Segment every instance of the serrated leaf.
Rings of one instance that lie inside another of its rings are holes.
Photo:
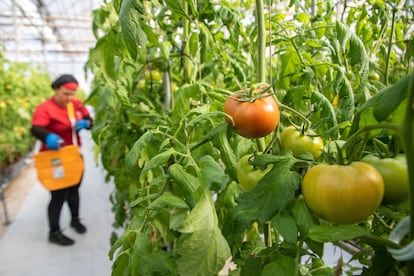
[[[176,163],[169,167],[168,172],[172,179],[175,184],[174,187],[175,192],[180,194],[185,200],[192,209],[200,197],[202,193],[202,187],[199,180],[193,175],[185,171],[185,169],[180,164]]]
[[[303,199],[304,198],[300,198],[295,200],[293,205],[291,211],[294,217],[299,230],[303,235],[307,235],[309,229],[316,225],[318,225],[318,222],[307,207]]]
[[[170,192],[165,192],[153,201],[147,208],[149,210],[155,210],[162,209],[168,207],[183,209],[187,209],[188,207],[187,203],[184,200]]]
[[[148,170],[161,167],[166,165],[168,163],[167,162],[175,152],[175,150],[171,148],[167,150],[156,155],[150,159],[144,167],[142,171],[142,173],[143,173]]]
[[[142,52],[145,52],[147,41],[147,35],[143,30],[140,24],[142,17],[143,19],[144,9],[141,1],[129,0],[124,0],[121,4],[119,16],[119,23],[122,29],[121,34],[124,40],[128,50],[134,59],[137,57],[138,49],[141,49]]]
[[[181,5],[181,1],[171,0],[167,0],[165,1],[167,5],[172,12],[182,17],[188,17],[188,16],[185,11]]]
[[[172,259],[170,254],[163,250],[154,250],[150,237],[150,233],[140,233],[137,237],[134,244],[133,249],[130,260],[130,266],[134,268],[134,272],[138,273],[138,275],[174,275],[176,269],[175,264]]]
[[[298,231],[297,226],[295,220],[295,218],[289,214],[283,212],[278,214],[272,218],[272,225],[282,236],[286,241],[291,243],[296,244],[298,236]]]
[[[208,194],[204,194],[188,216],[183,224],[178,230],[182,233],[177,242],[175,250],[178,256],[176,261],[177,265],[178,274],[183,276],[204,275],[216,275],[222,269],[230,255],[230,249],[218,226],[218,221],[213,201]]]
[[[127,91],[125,86],[121,85],[117,85],[116,90],[115,88],[115,93],[119,101],[124,105],[129,107],[130,105],[131,107],[131,103],[128,96],[128,91]]]
[[[238,205],[234,208],[230,210],[224,226],[223,231],[227,239],[231,240],[235,233],[240,233],[247,229],[251,223],[257,220],[262,223],[270,219],[278,212],[282,211],[288,203],[294,199],[295,192],[299,186],[301,178],[297,172],[289,170],[296,161],[292,158],[291,152],[288,152],[284,155],[270,157],[273,158],[273,168],[261,179],[256,187],[251,191],[242,193],[237,199]]]
[[[317,225],[310,228],[308,234],[311,239],[318,242],[334,242],[338,241],[354,239],[363,236],[369,236],[370,234],[369,230],[356,225]]]
[[[266,264],[264,268],[262,273],[259,275],[264,276],[285,275],[297,275],[297,265],[295,259],[295,258],[290,257],[279,254],[276,261]]]
[[[386,121],[400,124],[404,115],[410,78],[414,76],[414,74],[410,74],[405,77],[394,84],[380,91],[361,106],[355,116],[354,122],[351,129],[351,133],[355,132],[357,129],[366,125],[374,124]]]
[[[161,51],[162,57],[166,58],[164,59],[169,59],[171,50],[171,42],[169,41],[162,41],[159,45]]]
[[[182,120],[186,113],[190,111],[191,107],[191,101],[195,101],[200,99],[200,87],[198,83],[197,84],[187,85],[180,87],[175,93],[175,103],[174,108],[172,112],[172,117],[173,123],[177,123]]]
[[[200,159],[199,163],[201,171],[205,184],[210,190],[217,191],[221,190],[226,187],[229,180],[229,176],[225,173],[223,169],[215,159],[210,155],[205,155]]]
[[[295,19],[299,22],[300,22],[306,25],[309,24],[310,20],[310,18],[309,14],[305,13],[300,13],[295,15]]]
[[[138,164],[138,161],[142,150],[146,147],[153,137],[153,133],[149,131],[145,133],[136,141],[131,149],[126,156],[125,161],[127,167],[131,169],[132,168]]]

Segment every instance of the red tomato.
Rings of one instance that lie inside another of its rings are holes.
[[[277,127],[280,116],[280,110],[273,96],[269,95],[270,96],[255,99],[251,101],[241,101],[240,98],[230,97],[227,98],[224,104],[224,112],[232,117],[233,121],[230,118],[226,117],[226,121],[233,126],[237,133],[242,136],[248,138],[258,138],[263,137],[269,134]]]

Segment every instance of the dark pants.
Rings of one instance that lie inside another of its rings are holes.
[[[61,190],[51,191],[51,198],[50,202],[48,206],[48,215],[50,230],[50,234],[60,230],[60,224],[59,224],[62,208],[65,201],[67,202],[69,207],[72,219],[78,219],[79,215],[79,190],[80,184],[73,186]]]

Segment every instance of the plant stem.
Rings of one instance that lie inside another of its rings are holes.
[[[397,9],[395,6],[392,10],[392,22],[390,34],[388,45],[386,62],[384,78],[385,85],[387,86],[388,84],[388,70],[390,58],[391,53],[392,43],[395,26],[395,17],[397,10]]]
[[[265,22],[263,0],[256,0],[256,6],[257,18],[256,18],[258,30],[258,59],[259,57],[258,64],[258,82],[265,82],[266,80],[266,70],[265,55],[266,41]]]
[[[414,143],[413,145],[414,137],[414,74],[412,74],[409,87],[408,85],[407,105],[406,112],[402,128],[402,138],[406,157],[408,174],[410,190],[410,212],[411,216],[410,229],[410,240],[414,239],[414,221],[413,217],[414,211]],[[408,264],[409,275],[414,275],[414,260],[410,260]]]
[[[256,0],[256,10],[257,16],[256,18],[258,30],[258,82],[263,84],[266,80],[266,66],[265,59],[266,41],[265,22],[264,11],[263,0]],[[271,229],[271,225],[269,223],[265,223],[264,225],[265,243],[267,247],[272,247]],[[264,146],[260,144],[263,140],[262,141],[258,140],[258,144],[263,151]]]
[[[185,17],[183,24],[183,40],[185,44],[184,47],[184,75],[186,79],[188,82],[192,82],[191,78],[190,80],[191,75],[191,71],[190,52],[189,42],[190,34],[190,28],[189,19]],[[183,7],[186,13],[188,12],[188,4],[185,0],[183,3]]]
[[[395,132],[399,135],[401,134],[402,128],[401,126],[393,123],[379,123],[381,124],[372,125],[368,125],[361,128],[349,137],[345,143],[341,148],[341,151],[343,151],[350,145],[351,145],[354,140],[358,138],[358,136],[364,133],[368,133],[373,130],[386,129],[387,129],[391,130]]]

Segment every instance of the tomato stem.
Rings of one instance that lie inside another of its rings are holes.
[[[266,78],[266,67],[265,59],[266,41],[265,22],[264,9],[263,4],[263,0],[256,0],[256,10],[257,14],[256,18],[258,30],[258,67],[258,78],[259,82],[265,82]]]
[[[413,145],[414,137],[414,74],[412,74],[408,88],[408,95],[406,112],[401,130],[401,134],[405,151],[407,164],[408,176],[409,180],[410,196],[410,212],[411,216],[410,229],[410,240],[414,239],[414,221],[413,217],[414,211],[414,143]],[[414,275],[414,260],[410,260],[408,264],[409,275]]]
[[[310,127],[311,125],[311,121],[304,115],[299,112],[300,111],[295,110],[295,109],[283,104],[278,100],[276,96],[274,97],[280,109],[285,109],[295,114],[296,115],[303,121],[304,125],[303,129],[307,131]]]
[[[399,135],[401,134],[402,128],[401,126],[393,123],[379,123],[381,124],[369,125],[365,126],[361,128],[349,137],[344,144],[341,149],[341,151],[343,151],[348,147],[362,134],[369,134],[371,131],[381,129],[387,129],[391,130],[395,132]],[[350,162],[354,160],[348,160]]]

